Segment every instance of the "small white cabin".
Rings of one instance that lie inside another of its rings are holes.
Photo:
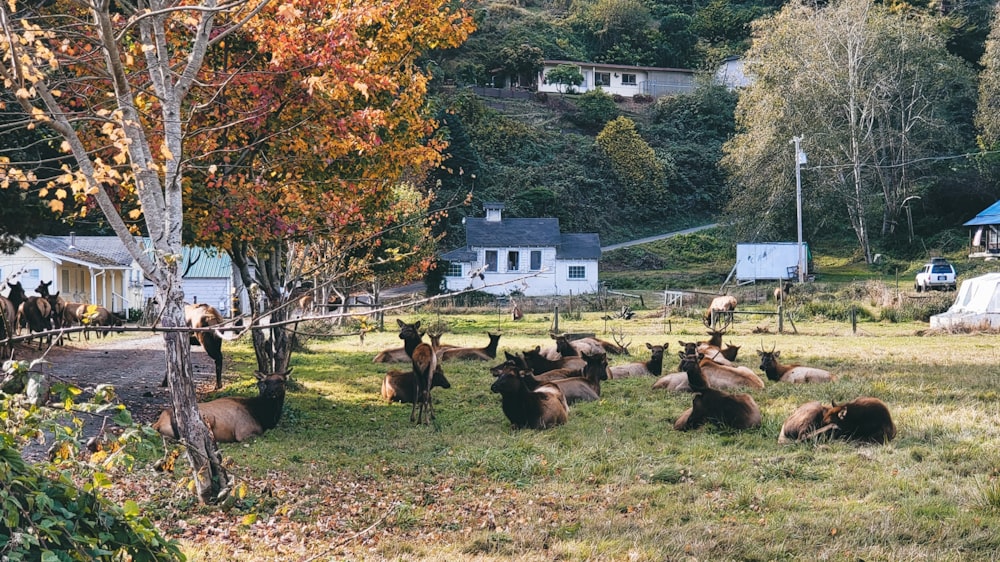
[[[599,235],[595,233],[561,233],[558,218],[503,218],[502,213],[504,207],[503,203],[488,202],[484,204],[486,214],[485,218],[467,218],[465,222],[467,246],[444,253],[441,258],[446,264],[445,286],[448,291],[460,291],[472,288],[496,295],[509,294],[516,291],[526,296],[542,296],[593,293],[598,290],[598,267],[601,251]]]
[[[545,78],[550,71],[561,65],[567,64],[577,66],[584,78],[583,84],[574,87],[576,92],[583,93],[598,88],[612,95],[617,94],[626,97],[631,97],[637,94],[649,95],[655,98],[663,96],[689,93],[695,90],[694,71],[685,69],[650,67],[554,60],[544,60],[537,87],[539,92],[561,93],[566,91],[566,85],[547,83]]]

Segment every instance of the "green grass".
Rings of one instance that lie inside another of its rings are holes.
[[[410,405],[384,405],[378,393],[387,366],[370,362],[377,350],[400,344],[395,332],[368,334],[363,347],[356,338],[309,342],[310,352],[293,356],[295,387],[289,392],[285,414],[279,426],[249,443],[222,446],[247,494],[221,509],[191,506],[185,490],[159,475],[161,492],[145,503],[165,529],[182,538],[191,560],[236,559],[251,551],[253,559],[318,559],[639,560],[689,559],[716,560],[994,560],[1000,546],[998,476],[1000,469],[1000,356],[995,335],[917,336],[926,324],[863,322],[855,335],[843,321],[798,320],[798,335],[754,334],[755,323],[738,321],[725,340],[744,346],[738,362],[756,369],[756,348],[776,345],[785,360],[825,366],[840,377],[828,385],[771,384],[753,394],[764,415],[761,429],[738,432],[709,427],[690,432],[674,432],[671,422],[690,405],[691,395],[651,391],[652,378],[605,382],[601,402],[572,406],[568,425],[543,431],[511,430],[490,387],[489,364],[458,362],[444,365],[452,389],[435,389],[437,419],[431,428],[409,423]],[[863,394],[887,401],[899,429],[897,439],[885,447],[823,442],[781,446],[775,441],[782,421],[796,406],[810,400],[848,400]],[[705,328],[696,320],[673,317],[669,334],[661,317],[641,314],[639,319],[619,323],[640,355],[645,342],[670,343],[673,357],[678,341],[702,338]],[[496,314],[451,316],[425,313],[405,316],[405,320],[443,321],[453,328],[444,342],[481,346],[499,325]],[[501,319],[501,350],[518,351],[549,342],[543,317],[530,315],[520,324]],[[602,333],[604,324],[595,313],[586,313],[563,329]],[[249,373],[252,358],[247,346],[231,346],[231,370]]]

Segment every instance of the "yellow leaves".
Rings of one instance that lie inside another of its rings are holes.
[[[165,160],[173,160],[174,156],[167,145],[163,143],[160,151]]]
[[[49,209],[56,213],[61,213],[64,209],[64,205],[62,201],[57,199],[49,200]]]
[[[19,99],[29,99],[34,96],[34,89],[32,88],[30,89],[22,87],[15,92],[15,96]]]
[[[130,219],[135,220],[139,219],[142,215],[143,214],[141,209],[134,209],[129,211],[128,215]]]
[[[366,100],[369,98],[368,89],[368,85],[360,81],[354,81],[353,87],[361,93]]]
[[[60,149],[62,152],[69,153],[72,151],[70,143],[67,141],[63,141],[60,145]]]
[[[301,10],[297,9],[290,3],[282,3],[280,7],[277,10],[277,15],[278,17],[287,21],[292,21],[301,18],[302,14]]]

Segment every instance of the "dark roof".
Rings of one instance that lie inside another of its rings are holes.
[[[440,258],[446,261],[466,263],[469,262],[474,262],[477,258],[477,253],[465,248],[457,248],[441,255]]]
[[[131,256],[117,237],[101,236],[53,236],[43,235],[29,241],[25,244],[40,252],[54,257],[101,268],[130,268],[133,260]]]
[[[997,201],[989,207],[964,224],[966,226],[989,225],[995,225],[1000,224],[1000,201]]]
[[[595,233],[568,233],[562,235],[562,240],[557,249],[557,259],[599,259],[601,256],[601,248],[599,234]]]
[[[510,247],[514,246],[527,247],[554,247],[559,245],[561,241],[558,218],[513,218],[500,221],[488,221],[484,218],[470,218],[466,218],[466,239],[468,247],[494,247],[503,246]]]
[[[639,70],[695,74],[694,70],[688,69],[664,67],[655,67],[631,65],[575,61],[548,59],[543,61],[543,64],[556,65],[565,64],[581,66],[606,68],[624,70]]]

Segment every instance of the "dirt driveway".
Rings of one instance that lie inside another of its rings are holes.
[[[44,355],[49,364],[43,367],[45,372],[60,380],[72,383],[84,389],[86,399],[92,394],[92,389],[101,383],[114,385],[118,398],[130,411],[137,421],[151,423],[169,402],[169,389],[160,386],[164,376],[165,366],[163,334],[134,333],[112,334],[102,339],[91,334],[91,339],[68,342],[61,346],[55,346]],[[214,389],[214,363],[200,347],[194,346],[192,350],[192,361],[199,394]],[[39,351],[33,343],[30,347],[22,345],[17,351],[17,359],[28,360],[41,357],[45,350]]]

